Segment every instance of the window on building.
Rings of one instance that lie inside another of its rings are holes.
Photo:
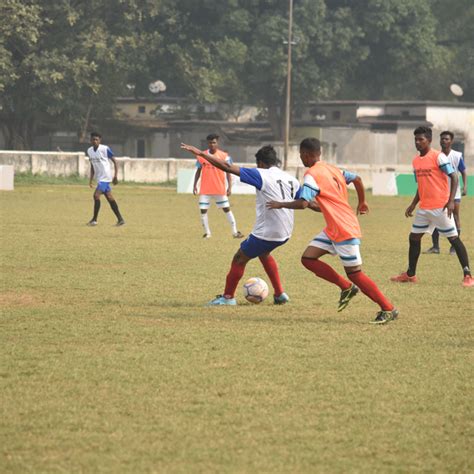
[[[402,110],[401,112],[401,116],[404,117],[408,117],[410,114],[408,110]]]
[[[146,113],[146,106],[140,105],[142,106],[138,106],[138,113],[142,114]]]
[[[335,120],[340,120],[341,116],[341,112],[339,111],[333,111],[332,114],[332,119]]]
[[[136,154],[137,158],[144,158],[145,156],[145,140],[143,139],[137,139],[136,144]]]

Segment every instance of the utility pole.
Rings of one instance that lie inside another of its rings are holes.
[[[286,95],[285,118],[284,143],[284,158],[283,169],[286,170],[288,164],[289,146],[290,128],[290,124],[291,92],[291,80],[292,60],[291,56],[292,42],[293,11],[293,0],[289,0],[289,11],[288,34],[288,43],[287,66],[287,76]]]

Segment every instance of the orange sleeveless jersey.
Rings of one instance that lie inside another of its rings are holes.
[[[449,179],[445,173],[440,169],[438,160],[440,152],[432,149],[425,156],[415,156],[412,163],[418,186],[418,191],[420,200],[419,207],[426,210],[443,208],[446,204],[449,198]]]
[[[197,157],[197,159],[201,165],[201,172],[200,195],[226,195],[226,173],[210,164],[208,161],[201,157]],[[229,154],[218,149],[212,156],[220,159],[225,162]],[[206,153],[210,154],[208,149]]]
[[[354,238],[361,238],[361,233],[360,226],[356,215],[349,204],[347,186],[345,179],[341,171],[337,168],[324,162],[320,161],[308,169],[306,173],[312,176],[319,188],[319,193],[315,198],[321,210],[327,224],[327,226],[324,230],[330,239],[334,242],[340,242]]]

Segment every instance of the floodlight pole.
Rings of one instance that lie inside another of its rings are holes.
[[[283,169],[286,170],[288,163],[289,148],[290,126],[290,115],[291,93],[291,78],[292,60],[291,56],[292,42],[293,11],[293,0],[289,0],[289,10],[288,33],[288,42],[287,65],[287,74],[286,95],[285,118],[284,141],[284,158]]]

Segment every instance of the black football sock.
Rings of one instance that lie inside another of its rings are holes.
[[[469,261],[467,251],[463,243],[459,237],[457,237],[450,241],[452,246],[455,250],[458,257],[460,263],[463,269],[464,275],[471,275],[469,265]]]
[[[114,199],[113,201],[109,201],[110,205],[111,208],[119,221],[122,221],[123,219],[120,213],[117,202]]]
[[[439,233],[437,229],[435,229],[432,235],[432,243],[434,248],[438,248],[439,250]]]
[[[101,204],[101,201],[99,200],[94,200],[94,208],[93,221],[97,221],[100,208]]]
[[[418,260],[421,250],[421,240],[415,240],[409,239],[409,266],[407,272],[409,277],[415,276],[416,272],[416,268]]]

